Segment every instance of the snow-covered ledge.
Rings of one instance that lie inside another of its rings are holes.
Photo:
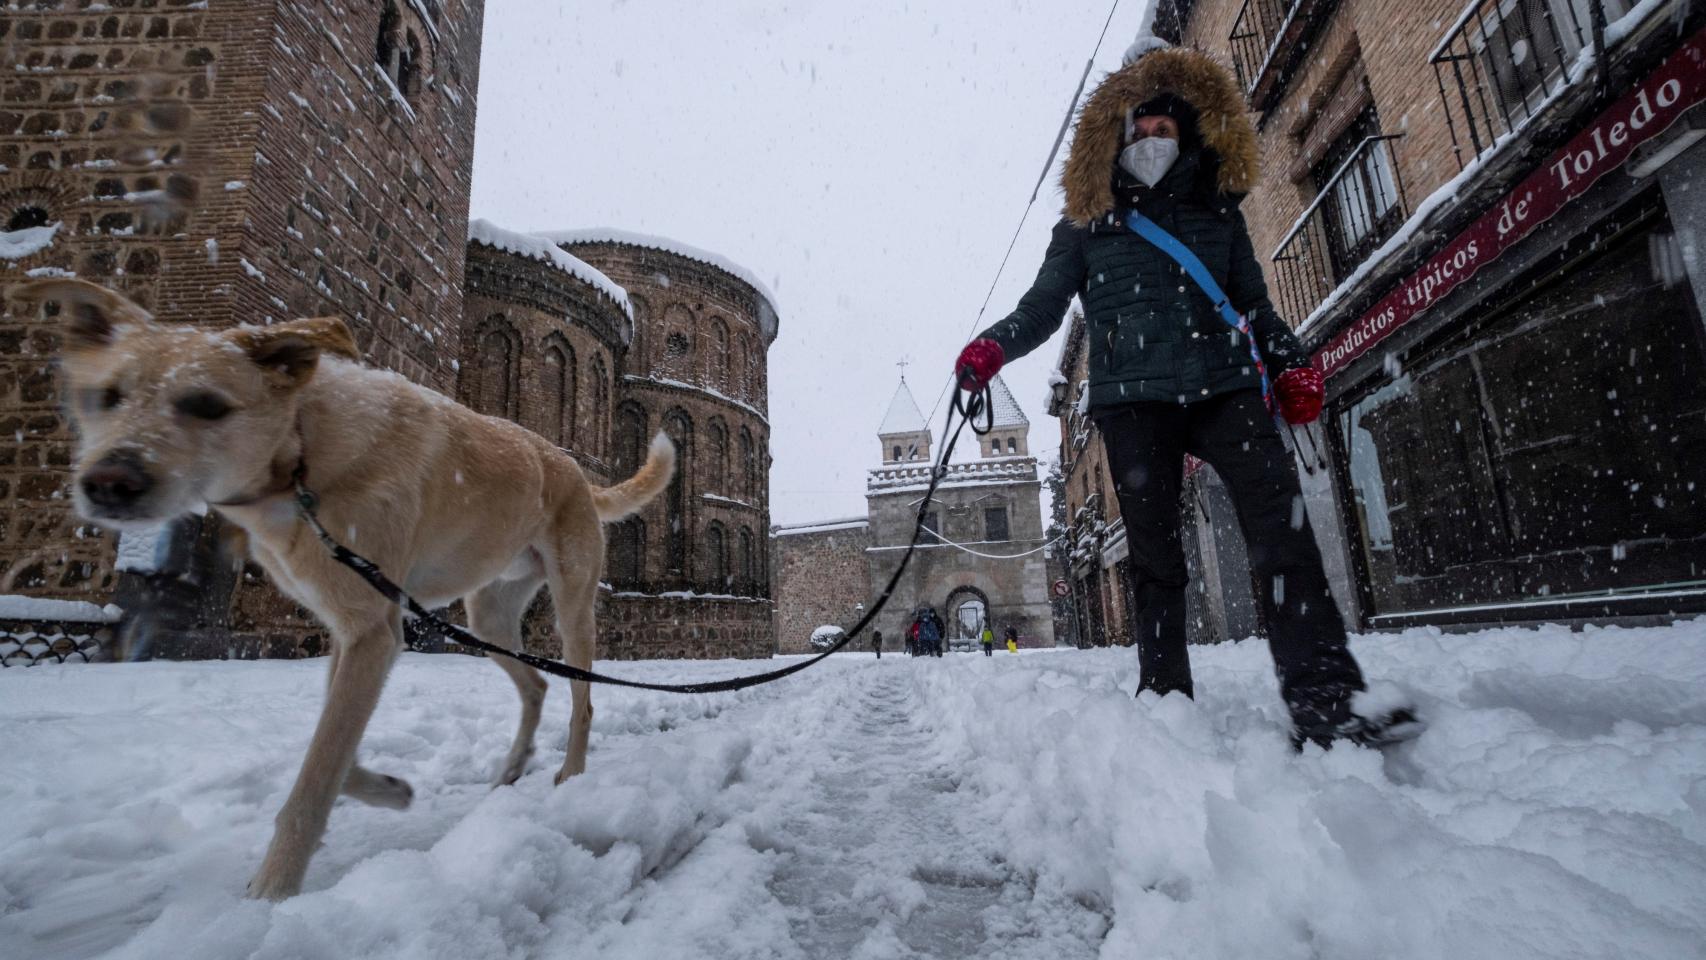
[[[75,601],[14,595],[0,595],[0,620],[65,622],[70,623],[114,623],[122,619],[123,609],[111,604],[101,605],[85,601]]]

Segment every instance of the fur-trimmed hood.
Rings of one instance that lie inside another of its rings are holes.
[[[1256,182],[1259,164],[1256,133],[1247,116],[1246,105],[1230,72],[1204,53],[1186,48],[1168,47],[1149,51],[1125,67],[1105,77],[1080,110],[1062,180],[1066,198],[1065,216],[1082,227],[1114,210],[1113,172],[1124,143],[1125,112],[1159,95],[1170,92],[1191,104],[1198,112],[1197,128],[1211,163],[1219,164],[1215,183],[1221,193],[1246,194]]]

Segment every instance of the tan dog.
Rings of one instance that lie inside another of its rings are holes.
[[[289,477],[302,461],[326,527],[430,608],[463,597],[471,630],[488,642],[518,650],[520,616],[542,583],[550,584],[566,662],[587,669],[595,651],[594,605],[605,547],[601,524],[629,515],[665,489],[675,469],[674,447],[662,433],[653,440],[646,462],[631,479],[609,489],[590,486],[575,462],[543,438],[505,420],[482,416],[394,374],[360,367],[352,334],[342,320],[328,317],[218,331],[155,323],[146,311],[117,293],[87,282],[55,279],[23,284],[9,292],[14,300],[58,302],[64,319],[63,371],[79,432],[73,495],[83,517],[114,528],[148,526],[208,505],[246,531],[253,556],[282,590],[313,611],[332,633],[327,699],[298,778],[275,822],[274,838],[248,889],[253,897],[279,899],[296,894],[339,792],[371,804],[403,809],[413,798],[409,784],[356,765],[356,750],[403,638],[400,612],[351,571],[337,564],[295,513]],[[535,670],[505,658],[495,659],[520,689],[520,728],[496,781],[506,785],[520,776],[531,751],[546,685]],[[592,711],[587,683],[575,682],[567,755],[556,782],[583,771]]]

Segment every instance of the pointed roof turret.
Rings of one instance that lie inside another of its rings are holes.
[[[927,424],[905,381],[903,376],[879,428],[879,436],[914,433],[927,430]]]
[[[993,428],[1014,427],[1028,427],[1029,422],[1010,390],[998,374],[990,383],[993,412]]]

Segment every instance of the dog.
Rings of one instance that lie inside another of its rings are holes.
[[[471,631],[487,642],[519,650],[521,615],[542,584],[550,586],[566,663],[589,669],[595,648],[594,606],[605,547],[602,525],[631,515],[666,489],[675,471],[675,445],[660,432],[634,476],[610,488],[591,486],[574,460],[545,439],[506,420],[484,416],[389,372],[363,367],[351,329],[336,316],[218,330],[158,322],[132,300],[96,284],[69,278],[18,284],[7,295],[18,302],[59,304],[63,343],[60,364],[77,435],[72,495],[80,515],[119,531],[153,525],[207,506],[245,532],[251,554],[282,591],[312,611],[332,634],[326,702],[294,785],[276,819],[272,841],[247,890],[251,897],[278,900],[298,894],[338,793],[376,806],[407,808],[414,792],[406,782],[357,765],[357,748],[403,640],[401,611],[350,570],[340,566],[297,514],[292,477],[303,468],[325,527],[430,608],[463,598]],[[501,786],[519,778],[531,753],[547,684],[531,667],[501,656],[493,661],[513,679],[522,700],[519,729],[496,779]],[[576,681],[566,755],[555,782],[583,772],[592,710],[588,684]]]

